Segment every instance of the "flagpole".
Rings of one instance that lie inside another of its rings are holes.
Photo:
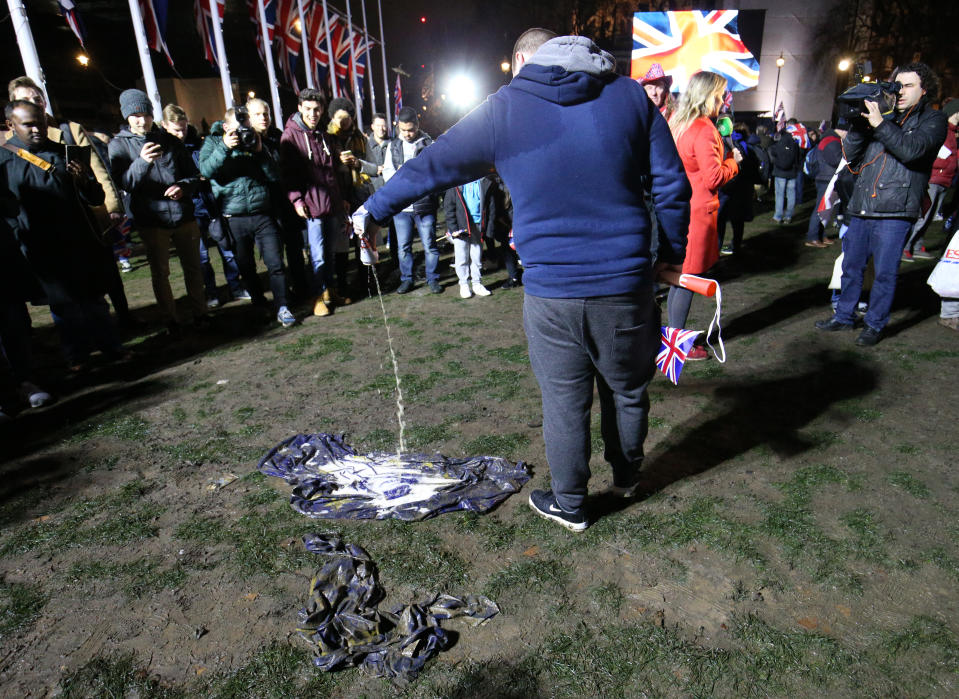
[[[279,124],[283,124],[283,118],[279,96],[273,57],[273,46],[269,39],[269,35],[265,13],[264,0],[257,0],[260,23],[262,42],[270,87],[271,94],[273,105],[275,123]]]
[[[38,85],[43,93],[46,104],[46,110],[49,115],[53,115],[51,104],[47,91],[44,74],[41,67],[25,7],[22,0],[8,0],[8,5],[17,40],[26,74]]]
[[[154,112],[154,120],[158,122],[162,120],[162,104],[153,68],[151,55],[139,5],[138,0],[129,0],[129,5],[132,22],[137,43],[146,91],[152,103]]]
[[[362,106],[360,102],[359,89],[356,77],[356,67],[355,46],[354,31],[352,23],[351,8],[350,0],[346,0],[347,24],[349,29],[350,55],[350,72],[354,98],[354,103],[356,114],[356,125],[362,133],[364,126],[362,112]]]
[[[208,0],[208,5],[211,15],[213,32],[217,56],[217,61],[219,69],[226,108],[229,109],[233,108],[235,104],[225,48],[222,31],[222,26],[218,8],[217,0]],[[130,0],[132,4],[135,0]]]
[[[307,27],[303,6],[303,0],[297,0],[298,11],[300,23],[301,44],[301,48],[304,58],[304,70],[307,86],[310,90],[315,88],[312,69],[313,62],[312,59],[312,53],[309,46],[309,34]]]
[[[371,109],[371,115],[376,113],[376,108],[375,91],[373,86],[372,67],[372,62],[370,44],[370,39],[368,31],[366,9],[365,4],[365,0],[361,0],[361,4],[363,27],[363,31],[366,43],[366,51],[367,59],[366,63],[367,69],[367,76],[369,85],[369,89]]]
[[[393,135],[392,121],[389,117],[390,111],[390,101],[389,80],[387,70],[387,64],[385,56],[385,37],[382,12],[382,0],[377,0],[380,30],[380,41],[385,101],[385,112],[388,116],[387,123],[390,135]]]
[[[323,15],[328,59],[328,72],[330,77],[331,89],[334,98],[339,97],[335,76],[335,72],[333,50],[330,37],[329,24],[329,18],[326,0],[322,0]]]

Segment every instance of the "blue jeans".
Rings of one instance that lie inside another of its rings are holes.
[[[327,289],[332,289],[334,285],[335,255],[334,250],[334,237],[337,233],[337,217],[330,215],[307,219],[307,234],[312,268],[311,283],[311,292],[318,297]]]
[[[231,292],[234,297],[243,292],[244,289],[239,277],[239,271],[232,251],[225,251],[219,248],[224,274]],[[214,271],[211,263],[208,249],[201,236],[199,244],[200,258],[205,290],[208,298],[214,298],[217,294],[217,288]],[[201,230],[206,228],[201,222]]]
[[[542,298],[527,294],[524,299],[524,323],[531,365],[541,390],[543,411],[543,432],[553,491],[561,508],[568,511],[580,511],[584,504],[590,472],[590,412],[595,384],[601,404],[601,431],[605,447],[604,458],[612,466],[614,486],[627,487],[636,483],[644,456],[643,444],[647,434],[649,405],[647,386],[655,371],[655,358],[661,345],[660,314],[649,288],[635,295],[588,298]]]
[[[792,218],[794,210],[796,197],[796,178],[788,179],[780,177],[774,177],[775,197],[775,209],[774,220],[779,221]],[[784,197],[786,206],[784,215],[783,206],[784,202]]]
[[[836,321],[846,324],[853,324],[855,317],[854,313],[860,298],[864,274],[869,258],[873,258],[875,277],[869,297],[869,307],[864,320],[866,325],[876,330],[882,330],[889,321],[889,315],[894,296],[897,276],[904,244],[913,222],[907,219],[887,218],[864,218],[851,215],[848,228],[843,238],[843,256],[841,292],[835,315]]]
[[[434,237],[435,225],[435,214],[419,215],[407,213],[399,213],[394,216],[393,220],[396,231],[400,272],[402,281],[413,281],[413,261],[412,248],[414,223],[419,235],[425,252],[426,272],[427,282],[439,282],[439,275],[437,269],[439,254]]]

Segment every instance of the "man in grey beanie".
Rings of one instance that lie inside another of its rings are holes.
[[[152,105],[146,93],[135,88],[122,92],[119,99],[122,116],[127,123],[109,145],[110,164],[115,182],[130,195],[130,211],[145,246],[156,300],[172,337],[178,338],[182,331],[175,300],[169,281],[169,249],[172,240],[182,268],[195,326],[204,327],[208,325],[206,299],[199,252],[200,232],[194,217],[192,194],[199,184],[199,174],[192,158],[179,140],[154,124]]]

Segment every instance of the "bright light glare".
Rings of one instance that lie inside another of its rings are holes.
[[[455,104],[461,106],[468,106],[472,104],[476,101],[476,85],[472,79],[464,75],[460,75],[453,78],[450,82],[447,92],[451,101]]]
[[[81,66],[85,67],[89,65],[90,61],[89,57],[81,53],[75,58]]]
[[[841,59],[838,64],[838,69],[841,71],[847,71],[850,66],[850,61],[847,59]]]

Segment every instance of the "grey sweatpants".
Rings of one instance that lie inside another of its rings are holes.
[[[660,316],[650,288],[637,295],[570,299],[543,298],[526,294],[524,301],[524,323],[532,367],[542,394],[544,440],[554,493],[560,506],[566,511],[580,511],[584,503],[590,471],[590,415],[594,382],[598,389],[601,408],[601,430],[605,447],[604,457],[612,467],[615,486],[630,486],[635,482],[644,456],[643,445],[647,433],[649,402],[647,386],[655,371],[655,358],[661,343]]]

